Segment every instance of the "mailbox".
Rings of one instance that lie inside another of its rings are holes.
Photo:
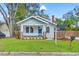
[[[71,41],[75,40],[75,36],[71,36],[71,40],[70,38]]]

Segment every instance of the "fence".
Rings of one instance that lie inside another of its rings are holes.
[[[68,38],[72,36],[79,37],[79,31],[56,31],[55,34],[56,38],[59,39],[63,39]]]

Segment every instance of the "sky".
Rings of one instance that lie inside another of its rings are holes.
[[[68,12],[69,11],[73,10],[76,6],[79,6],[79,3],[41,3],[40,6],[44,5],[44,6],[48,9],[44,11],[45,13],[46,14],[47,14],[51,17],[53,15],[58,18],[62,18],[62,15]],[[3,18],[1,14],[0,15],[0,20],[4,21],[3,20]]]
[[[40,5],[44,5],[47,9],[45,12],[47,14],[51,17],[53,15],[55,15],[55,17],[60,18],[62,18],[62,15],[68,12],[69,11],[73,10],[76,6],[79,6],[79,3],[45,3]]]

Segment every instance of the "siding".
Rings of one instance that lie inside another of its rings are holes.
[[[6,36],[6,37],[10,37],[9,29],[8,28],[6,24],[5,23],[0,27],[0,31],[4,33]]]

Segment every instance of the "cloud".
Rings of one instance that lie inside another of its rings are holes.
[[[47,10],[47,9],[43,4],[40,8],[40,10]]]

